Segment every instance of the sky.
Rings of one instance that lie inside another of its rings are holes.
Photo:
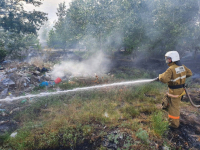
[[[57,10],[59,4],[65,2],[68,7],[69,7],[69,3],[73,0],[42,0],[42,4],[43,3],[40,7],[34,7],[33,5],[29,4],[24,4],[24,9],[28,11],[30,10],[30,11],[34,10],[34,9],[38,11],[42,11],[46,13],[48,13],[48,18],[50,23],[54,23],[53,22],[58,19],[57,18],[56,14]]]

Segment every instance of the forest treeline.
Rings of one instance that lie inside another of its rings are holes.
[[[178,50],[180,53],[186,50],[198,50],[200,46],[200,25],[199,10],[200,0],[114,0],[73,0],[68,8],[65,3],[61,3],[57,9],[57,13],[58,19],[55,23],[54,27],[48,32],[47,41],[49,48],[53,48],[66,50],[73,48],[86,48],[87,50],[96,51],[101,50],[106,52],[110,52],[122,49],[125,49],[128,54],[137,51],[146,51],[155,56],[160,55],[170,50]],[[33,45],[38,48],[40,45],[37,32],[40,28],[47,20],[47,16],[44,12],[34,11],[26,12],[21,3],[22,1],[37,6],[42,4],[40,0],[22,0],[18,1],[8,0],[0,0],[0,50],[15,56],[21,55],[21,51]]]
[[[37,32],[40,28],[43,23],[48,20],[47,15],[46,13],[38,11],[32,10],[34,11],[28,11],[24,10],[24,6],[23,2],[29,4],[31,4],[35,6],[39,6],[43,3],[39,0],[0,0],[0,61],[2,61],[6,55],[11,55],[15,58],[19,58],[23,56],[24,49],[25,50],[27,50],[30,46],[34,47],[38,49],[40,45]]]
[[[89,50],[99,50],[108,51],[117,50],[123,47],[129,53],[136,51],[140,51],[144,50],[149,52],[154,55],[159,55],[164,53],[169,50],[174,50],[183,51],[197,47],[200,41],[199,12],[199,5],[200,1],[196,0],[119,0],[74,0],[70,5],[69,10],[64,3],[60,4],[57,11],[58,19],[53,29],[49,33],[48,43],[49,47],[66,49],[85,46]]]

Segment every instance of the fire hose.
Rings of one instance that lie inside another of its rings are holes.
[[[192,100],[186,87],[184,87],[186,94],[188,97],[190,101],[190,102],[194,107],[199,108],[200,108],[200,105],[198,105],[194,104]]]
[[[194,103],[191,98],[187,89],[187,87],[185,84],[184,88],[185,92],[188,97],[191,104],[193,106],[196,108],[200,108],[200,105],[198,105],[194,104]],[[168,96],[175,98],[178,98],[180,96],[178,95],[173,95],[168,93]],[[158,76],[157,78],[153,79],[153,81],[159,81],[159,80]],[[182,97],[182,94],[181,95]],[[184,94],[183,93],[183,95],[184,95]]]

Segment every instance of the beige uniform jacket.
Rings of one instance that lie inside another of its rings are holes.
[[[172,63],[168,64],[169,68],[162,74],[159,75],[159,80],[164,83],[166,83],[170,86],[177,85],[185,84],[186,78],[192,76],[192,73],[190,69],[189,69],[185,66],[184,65],[180,66],[179,66],[174,63]],[[184,90],[183,88],[177,89],[170,89],[169,87],[169,94],[178,95],[182,94],[183,90]]]

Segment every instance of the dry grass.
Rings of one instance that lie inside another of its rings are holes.
[[[51,68],[53,65],[53,63],[49,62],[45,62],[43,58],[41,57],[35,57],[31,58],[31,60],[29,62],[30,65],[34,65],[42,69],[43,67],[47,68]]]
[[[17,147],[19,150],[21,145],[23,149],[30,149],[39,148],[43,149],[56,147],[60,144],[73,147],[86,138],[91,139],[94,134],[97,137],[102,135],[98,132],[105,130],[105,132],[114,128],[118,127],[120,130],[125,131],[133,137],[131,138],[137,138],[135,135],[140,128],[149,134],[151,138],[157,138],[157,135],[153,134],[154,130],[151,126],[152,121],[151,120],[153,112],[156,111],[155,104],[160,103],[160,100],[152,101],[152,99],[157,99],[160,95],[160,83],[149,85],[153,88],[150,88],[146,85],[135,87],[113,89],[89,92],[81,92],[73,96],[51,97],[46,99],[44,98],[38,101],[25,111],[20,114],[21,123],[23,123],[23,127],[19,131],[18,136],[14,139],[9,139],[6,143],[11,147]],[[155,98],[145,96],[148,90]],[[48,104],[48,108],[43,108],[44,104]],[[26,125],[32,122],[33,126]],[[99,131],[97,129],[97,127],[102,129]],[[35,115],[33,112],[39,112]],[[67,140],[72,142],[66,143]]]

